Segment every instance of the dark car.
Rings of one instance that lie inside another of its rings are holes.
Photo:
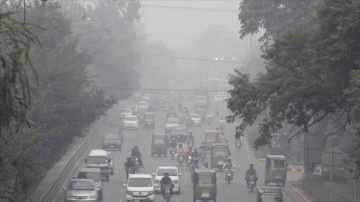
[[[108,133],[110,134],[106,134],[103,140],[103,149],[106,150],[121,150],[122,144],[122,136],[120,134],[114,133]]]

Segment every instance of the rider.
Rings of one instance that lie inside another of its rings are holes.
[[[240,139],[242,135],[242,131],[238,130],[236,130],[235,139],[236,139],[235,142],[235,147],[238,142],[241,144],[241,139]]]
[[[192,160],[194,161],[192,162],[190,167],[192,171],[193,170],[201,168],[200,167],[199,160],[198,159],[194,159],[196,160]]]
[[[258,179],[256,172],[255,168],[254,170],[254,165],[252,164],[248,165],[250,166],[246,173],[246,177],[245,177],[247,184],[248,187],[249,185],[250,176],[254,176],[255,185],[256,187],[256,183]]]
[[[160,183],[161,191],[164,198],[165,194],[165,189],[164,189],[165,187],[163,186],[168,185],[170,185],[170,194],[172,194],[173,184],[168,172],[166,172],[165,171],[164,176],[161,180]]]
[[[219,139],[220,143],[227,143],[228,142],[227,138],[224,133],[220,133]]]
[[[185,156],[187,157],[192,156],[193,150],[192,152],[192,147],[189,147],[185,152]]]
[[[131,157],[127,157],[127,160],[124,164],[125,169],[127,178],[128,178],[129,174],[128,172],[128,168],[131,168],[132,172],[133,175],[135,172],[135,166],[133,162]]]
[[[230,169],[231,173],[234,168],[235,170],[235,166],[233,162],[232,162],[230,157],[228,157],[227,160],[228,160],[223,166],[223,170],[224,170]]]
[[[139,161],[139,166],[144,167],[143,164],[141,157],[141,154],[139,150],[138,146],[136,146],[132,149],[131,153],[131,157],[134,159],[137,157]]]
[[[192,153],[192,158],[194,159],[198,159],[200,154],[199,153],[197,150],[197,148],[194,148],[193,152]]]

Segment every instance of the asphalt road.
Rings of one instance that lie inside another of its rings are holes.
[[[140,169],[139,173],[154,173],[157,167],[165,165],[174,166],[179,166],[175,160],[171,160],[170,156],[166,157],[151,157],[150,153],[151,143],[151,138],[152,130],[141,130],[124,131],[124,142],[122,151],[113,151],[114,161],[114,175],[112,175],[109,182],[104,182],[104,202],[121,202],[125,201],[126,190],[123,186],[126,182],[125,171],[123,165],[131,150],[135,145],[139,146],[141,152],[143,157],[144,167]],[[262,185],[264,181],[263,179],[264,173],[264,166],[262,162],[254,161],[252,154],[245,143],[239,152],[235,150],[233,141],[235,128],[235,124],[226,124],[225,129],[225,133],[230,141],[229,145],[231,150],[233,162],[235,163],[236,169],[234,173],[234,179],[231,184],[225,183],[223,172],[217,172],[217,185],[218,191],[217,200],[221,202],[245,202],[256,201],[256,192],[249,192],[246,186],[244,178],[246,170],[248,167],[249,163],[254,163],[259,176],[258,185]],[[192,201],[192,187],[190,173],[186,166],[178,168],[182,174],[180,179],[181,193],[173,195],[172,201],[177,202],[188,202]],[[220,116],[224,117],[229,114],[225,107],[226,106],[222,106],[218,117],[214,117],[213,124],[204,124],[200,127],[195,127],[190,129],[193,133],[195,140],[195,146],[199,147],[204,138],[204,131],[207,129],[215,129],[218,124]],[[155,131],[163,132],[165,127],[165,113],[161,112],[156,112],[155,117]],[[120,127],[120,120],[116,118],[108,123],[109,132]],[[158,193],[155,201],[165,201]],[[289,180],[299,177],[291,174],[287,176]],[[293,199],[289,199],[285,194],[285,201],[296,201]],[[120,113],[121,107],[113,108]],[[188,107],[190,110],[194,107],[189,104]],[[100,141],[97,148],[101,148]]]

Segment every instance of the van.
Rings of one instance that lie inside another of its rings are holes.
[[[101,170],[98,168],[81,168],[78,172],[76,178],[79,179],[89,179],[94,180],[96,187],[97,193],[98,191],[99,200],[102,200],[103,198],[103,188],[102,183]]]
[[[108,155],[108,153],[104,150],[91,150],[88,156],[85,160],[86,166],[88,168],[99,168],[101,171],[101,176],[107,180],[105,181],[109,181],[110,171],[110,166],[111,160]]]

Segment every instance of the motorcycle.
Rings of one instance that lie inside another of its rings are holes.
[[[171,189],[171,185],[167,184],[168,185],[163,185],[164,187],[164,192],[165,192],[163,196],[164,199],[168,202],[170,202],[171,196],[172,198]]]
[[[235,146],[238,151],[240,150],[241,146],[241,141],[239,140],[237,141],[236,142]]]
[[[127,175],[127,179],[129,176],[129,174],[134,174],[135,173],[134,170],[136,170],[132,167],[126,167]]]
[[[190,156],[187,157],[186,165],[190,167],[192,161],[192,157]]]
[[[139,158],[137,157],[134,158],[135,171],[138,172],[140,167],[139,162]]]
[[[172,159],[173,160],[174,160],[176,151],[174,150],[176,149],[171,149],[170,151],[170,155]]]
[[[233,173],[231,169],[227,169],[225,172],[225,182],[226,180],[229,185],[230,183],[233,179]]]
[[[180,168],[181,167],[184,161],[184,154],[183,153],[179,153],[178,156],[178,163],[180,164]]]
[[[255,187],[255,176],[249,176],[249,183],[248,188],[249,188],[252,193]]]
[[[206,159],[206,152],[204,151],[200,151],[200,152],[199,156],[201,161],[204,162]]]

